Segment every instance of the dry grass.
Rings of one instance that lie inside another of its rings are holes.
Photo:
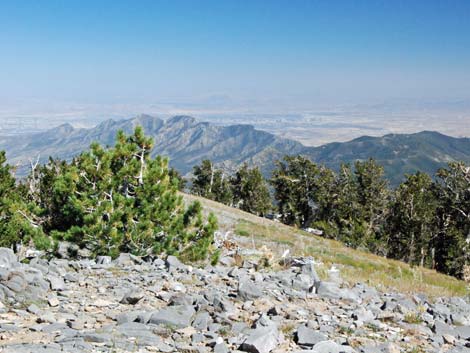
[[[192,196],[184,195],[187,200],[197,199],[201,201],[206,212],[214,212],[218,218],[220,227],[223,231],[231,231],[238,236],[245,247],[256,247],[259,251],[264,244],[279,256],[288,248],[292,255],[305,256],[312,256],[318,262],[323,262],[318,267],[319,276],[324,277],[328,268],[334,264],[340,269],[343,279],[350,283],[362,282],[373,286],[380,290],[388,290],[392,289],[405,293],[424,293],[431,297],[444,296],[461,296],[469,294],[467,283],[431,270],[417,267],[412,267],[402,262],[388,259],[365,252],[349,248],[339,242],[312,235],[295,228],[252,215],[220,204],[215,202]]]

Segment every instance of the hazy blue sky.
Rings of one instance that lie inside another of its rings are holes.
[[[212,97],[224,101],[226,96],[236,100],[285,100],[304,105],[319,102],[370,102],[396,98],[443,99],[470,99],[470,1],[420,1],[416,0],[398,1],[303,1],[299,0],[281,1],[228,0],[206,1],[147,1],[141,0],[113,1],[40,1],[2,0],[0,4],[0,99],[32,98],[81,101],[96,103],[119,102],[144,102],[166,99],[198,100]]]

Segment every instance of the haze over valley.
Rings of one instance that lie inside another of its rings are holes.
[[[470,102],[465,101],[425,102],[409,102],[397,101],[386,104],[339,106],[327,106],[304,110],[286,110],[280,107],[278,111],[254,104],[249,106],[217,107],[210,106],[191,108],[182,103],[169,106],[169,104],[90,105],[82,104],[57,104],[55,111],[41,104],[29,111],[22,108],[0,109],[0,136],[39,132],[67,122],[78,128],[82,127],[91,128],[108,119],[123,120],[144,113],[164,119],[177,115],[189,115],[216,125],[249,124],[260,130],[266,131],[282,137],[298,141],[307,146],[317,146],[332,142],[345,142],[364,135],[377,137],[392,133],[414,133],[426,130],[439,132],[454,137],[470,137]]]

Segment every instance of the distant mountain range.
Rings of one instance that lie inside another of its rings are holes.
[[[453,161],[463,161],[470,164],[470,138],[456,138],[431,131],[423,131],[418,133],[408,134],[390,134],[380,137],[365,136],[343,143],[331,143],[314,148],[310,148],[306,154],[313,160],[335,169],[343,162],[352,163],[357,160],[365,160],[371,157],[384,167],[386,175],[391,185],[396,186],[402,181],[405,175],[421,171],[433,175],[440,168]]]
[[[454,160],[470,161],[470,138],[454,138],[435,132],[423,132],[412,134],[393,134],[380,137],[361,137],[348,142],[327,144],[319,147],[307,147],[298,142],[276,136],[270,133],[258,130],[249,125],[216,126],[188,116],[176,116],[166,121],[155,117],[142,115],[135,118],[117,121],[109,120],[89,129],[76,129],[68,123],[44,132],[16,137],[0,137],[0,150],[6,150],[9,163],[18,166],[17,174],[21,176],[27,174],[30,159],[35,160],[39,154],[41,162],[46,162],[49,156],[70,159],[89,147],[94,140],[104,145],[113,145],[115,136],[119,129],[131,134],[135,126],[142,125],[146,134],[154,137],[155,143],[153,155],[159,154],[169,156],[171,165],[185,175],[191,171],[193,166],[200,163],[204,159],[210,159],[221,167],[231,171],[244,162],[260,166],[267,177],[274,166],[274,161],[286,155],[302,154],[315,162],[324,164],[335,169],[343,162],[348,163],[372,157],[385,167],[386,174],[392,185],[398,184],[406,173],[412,173],[419,170],[432,174],[439,168]]]

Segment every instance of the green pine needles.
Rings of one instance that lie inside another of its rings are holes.
[[[8,240],[5,245],[33,240],[36,244],[50,249],[57,240],[68,240],[91,250],[96,254],[105,254],[115,257],[122,252],[129,252],[141,256],[163,253],[177,255],[187,260],[194,261],[206,259],[213,251],[212,247],[214,231],[218,228],[214,214],[203,219],[201,206],[198,202],[185,206],[182,196],[178,192],[179,185],[178,178],[172,177],[167,159],[162,157],[150,158],[152,147],[152,139],[145,137],[141,127],[137,127],[132,135],[126,136],[122,131],[117,134],[115,147],[105,148],[97,144],[92,144],[90,150],[83,153],[69,163],[51,159],[48,164],[33,170],[26,183],[21,186],[25,191],[26,196],[23,201],[22,219],[28,223],[25,228],[36,230],[31,237],[22,237]]]

